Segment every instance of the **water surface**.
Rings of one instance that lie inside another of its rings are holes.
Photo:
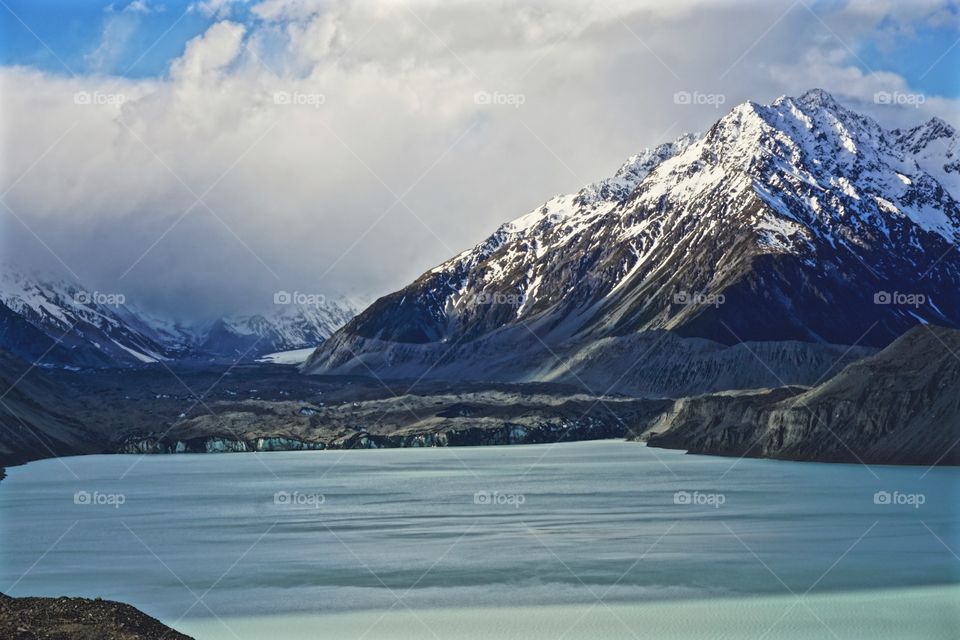
[[[13,595],[75,595],[123,600],[200,637],[262,637],[266,627],[277,637],[310,637],[321,619],[329,637],[459,637],[557,635],[558,624],[572,637],[630,637],[663,623],[657,637],[715,637],[725,623],[729,637],[756,637],[772,626],[771,637],[829,637],[841,627],[848,637],[957,637],[960,532],[956,496],[960,474],[954,469],[815,464],[694,456],[622,442],[601,442],[503,447],[162,456],[92,456],[43,461],[11,469],[0,487],[0,590]]]

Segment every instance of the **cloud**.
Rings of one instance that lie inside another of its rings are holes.
[[[811,13],[791,3],[609,2],[603,9],[577,2],[531,2],[519,7],[477,2],[308,2],[272,0],[251,5],[249,19],[227,18],[227,2],[203,3],[214,21],[204,33],[189,41],[163,77],[135,80],[98,75],[73,78],[22,67],[2,68],[2,184],[14,186],[4,199],[17,214],[6,216],[4,251],[23,260],[59,264],[33,234],[92,286],[121,291],[143,306],[194,316],[266,306],[277,289],[370,297],[395,289],[446,258],[478,242],[503,221],[532,210],[545,199],[613,173],[627,156],[688,131],[705,129],[738,101],[765,101],[822,85],[893,126],[938,115],[955,121],[956,101],[930,95],[921,109],[883,109],[871,103],[875,91],[910,90],[909,81],[891,72],[863,70],[854,48],[881,28],[937,15],[936,3],[910,17],[893,4],[886,14],[862,3]],[[725,94],[724,108],[674,105],[673,93],[683,90]],[[78,92],[91,96],[83,105],[74,101]]]
[[[234,7],[240,4],[244,4],[249,0],[204,0],[202,1],[194,2],[187,7],[189,11],[218,19],[223,19],[229,17]]]
[[[119,9],[112,4],[107,6],[105,10],[105,16],[99,42],[95,48],[84,57],[88,65],[95,72],[113,71],[116,63],[121,59],[141,25],[144,17],[159,11],[144,0],[136,0]]]
[[[227,21],[216,23],[203,34],[187,42],[185,53],[171,65],[171,75],[174,81],[189,84],[194,84],[205,81],[216,80],[240,52],[245,30],[243,25]]]

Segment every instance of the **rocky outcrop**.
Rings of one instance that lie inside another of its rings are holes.
[[[0,594],[0,637],[7,640],[191,640],[191,638],[172,629],[129,605],[107,600],[79,598],[53,598],[35,597],[13,598]]]
[[[805,460],[891,464],[956,465],[960,463],[960,331],[923,325],[912,330],[879,353],[848,366],[828,381],[809,389],[787,388],[741,393],[720,393],[676,400],[671,409],[649,423],[636,437],[647,439],[649,446],[684,449],[693,453]]]

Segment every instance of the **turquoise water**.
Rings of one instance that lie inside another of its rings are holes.
[[[782,462],[693,456],[620,441],[505,447],[163,456],[94,456],[43,461],[11,469],[0,487],[0,591],[16,595],[75,595],[123,600],[201,638],[238,637],[314,637],[320,623],[331,637],[421,637],[491,637],[557,637],[558,624],[569,637],[630,637],[663,624],[656,637],[756,637],[773,625],[768,637],[847,637],[959,637],[960,525],[959,470]]]

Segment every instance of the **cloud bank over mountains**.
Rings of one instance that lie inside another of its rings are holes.
[[[936,53],[917,60],[915,78],[877,67],[870,52],[899,47],[927,29],[957,29],[957,12],[946,2],[738,3],[533,2],[520,6],[475,2],[303,2],[295,0],[232,3],[219,0],[161,11],[140,0],[105,17],[102,33],[91,34],[89,68],[52,70],[26,66],[1,67],[0,132],[2,144],[0,227],[5,260],[68,274],[104,291],[119,291],[141,306],[192,317],[267,307],[278,289],[372,297],[397,288],[429,267],[474,244],[515,212],[534,208],[545,193],[565,192],[610,173],[629,155],[708,125],[739,101],[764,101],[819,85],[889,127],[916,124],[936,114],[956,124],[957,99],[917,89],[924,75],[950,73]],[[117,62],[111,39],[124,37],[143,53],[155,43],[137,40],[136,25],[151,19],[175,20],[181,9],[208,17],[209,23],[157,77],[137,78],[102,71]]]

